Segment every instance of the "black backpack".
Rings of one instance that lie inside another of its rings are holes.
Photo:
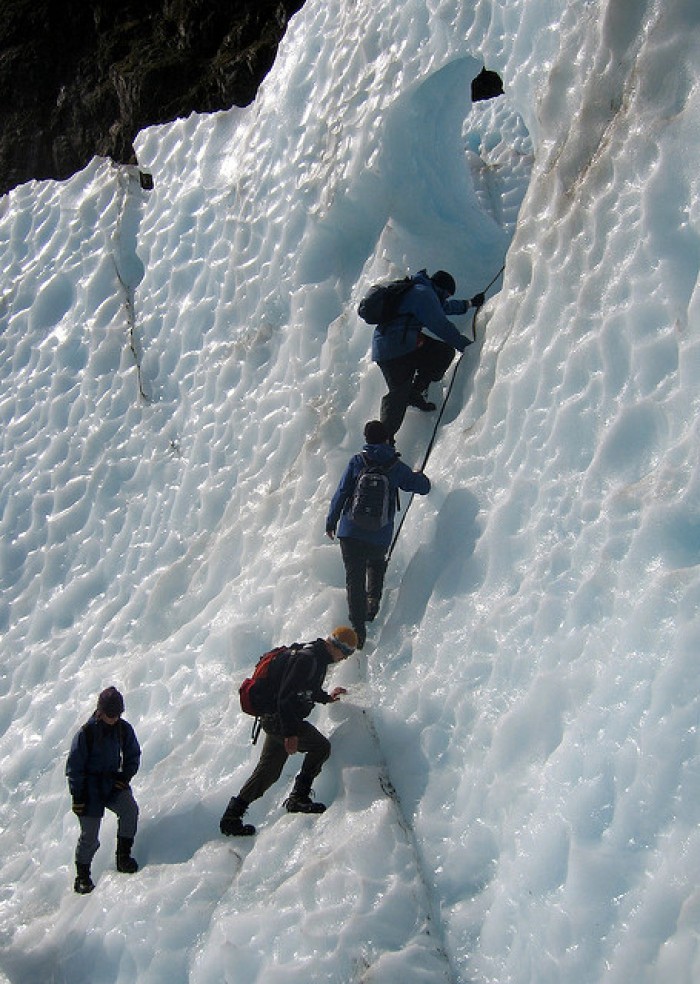
[[[414,286],[415,280],[408,276],[402,279],[383,284],[374,284],[360,302],[357,310],[360,317],[370,325],[380,325],[393,319],[398,313],[398,308],[401,300],[410,288]]]
[[[389,523],[391,512],[391,484],[388,475],[398,460],[398,454],[387,466],[371,462],[363,452],[364,466],[358,475],[348,510],[348,515],[357,526],[367,531],[377,531]],[[396,503],[398,508],[398,490],[396,490]]]

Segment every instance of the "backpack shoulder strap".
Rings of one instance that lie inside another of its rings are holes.
[[[292,657],[305,648],[307,644],[296,642],[290,645],[286,645],[281,647],[279,655],[286,657],[284,661],[277,684],[277,689],[279,690],[290,672],[292,667]]]
[[[94,737],[93,728],[91,727],[92,721],[87,721],[82,725],[81,730],[85,737],[88,754],[91,753],[94,743]]]
[[[386,468],[385,473],[388,477],[390,473],[398,463],[400,459],[400,455],[397,451],[393,458]],[[400,511],[401,505],[399,490],[398,484],[396,485],[394,491],[394,505],[395,511]]]
[[[310,675],[313,673],[313,666],[315,666],[316,660],[316,655],[313,650],[313,642],[306,642],[304,643],[296,643],[289,647],[292,651],[292,655],[305,651],[313,659],[314,663],[313,663]],[[285,669],[285,676],[291,669],[291,659]]]

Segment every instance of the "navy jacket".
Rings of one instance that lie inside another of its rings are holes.
[[[312,712],[315,703],[330,703],[333,699],[323,688],[326,673],[332,658],[324,640],[319,638],[314,641],[306,644],[290,656],[286,662],[281,678],[277,698],[277,714],[263,719],[267,728],[280,733],[284,737],[298,736],[300,723]]]
[[[126,720],[120,719],[111,727],[93,715],[74,737],[65,767],[69,788],[72,798],[86,803],[86,816],[103,817],[106,802],[114,792],[116,779],[129,783],[138,770],[142,753],[133,728]]]
[[[395,464],[388,473],[391,489],[391,499],[389,519],[386,525],[376,531],[365,530],[356,525],[347,512],[351,504],[357,478],[364,467],[365,463],[361,454],[354,455],[348,464],[332,499],[326,521],[326,531],[336,533],[340,537],[349,537],[362,540],[379,546],[388,547],[392,539],[396,502],[396,488],[423,495],[430,491],[430,480],[422,473],[416,473],[400,460],[393,446],[386,444],[379,445],[365,445],[363,450],[369,459],[386,467],[393,459],[397,459]]]
[[[422,328],[462,353],[472,340],[460,333],[447,316],[464,314],[470,306],[469,300],[449,299],[446,293],[434,285],[424,270],[415,275],[416,284],[401,298],[397,315],[391,320],[376,327],[372,341],[372,360],[378,363],[388,362],[412,352],[418,347]]]

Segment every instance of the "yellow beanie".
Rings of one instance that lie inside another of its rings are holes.
[[[357,648],[358,642],[358,638],[356,633],[351,627],[345,626],[339,626],[334,629],[331,634],[331,642],[339,642],[353,650]]]

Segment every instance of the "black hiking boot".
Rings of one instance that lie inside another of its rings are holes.
[[[373,622],[379,612],[379,600],[371,596],[367,596],[366,617],[366,622]]]
[[[132,874],[137,872],[139,868],[138,864],[135,859],[131,857],[131,850],[133,843],[133,838],[117,837],[116,865],[118,872]]]
[[[248,807],[247,803],[237,797],[232,797],[219,823],[221,833],[227,836],[251,836],[255,834],[256,830],[254,826],[250,824],[243,824],[242,817]]]
[[[364,646],[366,639],[366,628],[364,624],[360,625],[353,624],[353,628],[357,636],[357,643],[356,650],[362,650]]]
[[[285,800],[283,804],[287,811],[291,813],[297,813],[318,814],[323,813],[326,809],[325,804],[312,801],[310,797],[311,789],[311,783],[305,776],[299,775],[296,779],[290,796]]]
[[[76,864],[76,868],[77,874],[74,883],[74,891],[79,894],[88,894],[94,890],[95,886],[91,878],[90,865],[82,864]]]
[[[283,805],[289,813],[296,813],[319,814],[325,812],[326,808],[325,804],[312,801],[308,795],[305,796],[293,793],[284,801]]]
[[[426,399],[427,389],[423,392],[412,390],[409,396],[408,402],[408,406],[416,408],[423,412],[432,412],[436,410],[436,404],[433,402]]]

